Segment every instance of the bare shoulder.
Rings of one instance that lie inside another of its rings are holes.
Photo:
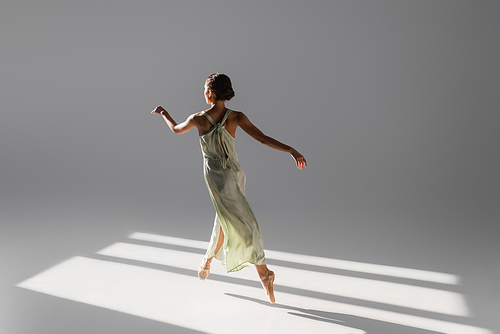
[[[192,114],[187,118],[190,119],[196,122],[200,122],[198,121],[205,119],[205,116],[203,115],[203,111],[199,112],[197,112]]]
[[[240,111],[232,110],[231,114],[228,116],[234,121],[239,124],[242,120],[247,119],[247,117],[244,113]]]
[[[200,117],[202,117],[204,112],[202,111],[198,112],[197,112],[190,115],[191,118]]]
[[[233,116],[233,117],[241,115],[244,115],[243,112],[235,110],[231,110],[231,114],[229,114]]]

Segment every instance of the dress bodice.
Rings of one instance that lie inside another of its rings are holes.
[[[234,161],[237,165],[237,155],[235,149],[234,139],[225,128],[224,124],[231,111],[232,110],[228,109],[220,123],[215,123],[211,116],[204,112],[203,113],[213,126],[211,129],[204,134],[200,136],[200,143],[203,155],[207,159],[216,160],[220,161],[222,168],[224,169],[228,168],[228,161]]]

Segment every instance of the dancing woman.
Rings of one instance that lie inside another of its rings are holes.
[[[169,128],[176,134],[183,134],[196,127],[200,137],[200,142],[204,160],[204,174],[206,183],[216,210],[216,215],[213,229],[207,252],[201,263],[198,273],[200,279],[205,280],[209,274],[211,261],[214,257],[222,262],[226,267],[227,272],[239,271],[250,264],[254,264],[271,303],[275,302],[273,287],[275,274],[266,267],[262,238],[258,224],[250,207],[244,195],[245,191],[245,175],[238,162],[234,144],[236,130],[239,126],[248,134],[258,141],[274,149],[290,153],[299,169],[307,168],[307,163],[304,157],[296,150],[266,135],[253,125],[245,114],[239,111],[234,111],[226,108],[225,101],[230,99],[235,95],[229,77],[223,74],[216,73],[209,76],[205,83],[204,97],[206,101],[211,107],[205,111],[192,114],[183,122],[178,125],[163,107],[159,106],[151,113],[162,115]]]

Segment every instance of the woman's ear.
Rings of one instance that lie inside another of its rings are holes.
[[[213,100],[215,96],[215,93],[211,90],[208,91],[208,96],[210,100]]]

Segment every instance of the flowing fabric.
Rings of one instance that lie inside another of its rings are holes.
[[[234,144],[234,139],[225,128],[224,124],[231,111],[228,109],[220,123],[215,124],[214,120],[207,114],[203,113],[213,126],[209,131],[199,137],[204,160],[204,177],[214,205],[216,213],[212,234],[206,254],[207,258],[214,256],[221,261],[226,267],[227,272],[234,272],[242,269],[250,264],[265,265],[265,257],[260,229],[253,213],[244,195],[245,191],[245,175],[238,162]],[[221,227],[224,234],[224,240],[223,245],[219,251],[215,253]]]

